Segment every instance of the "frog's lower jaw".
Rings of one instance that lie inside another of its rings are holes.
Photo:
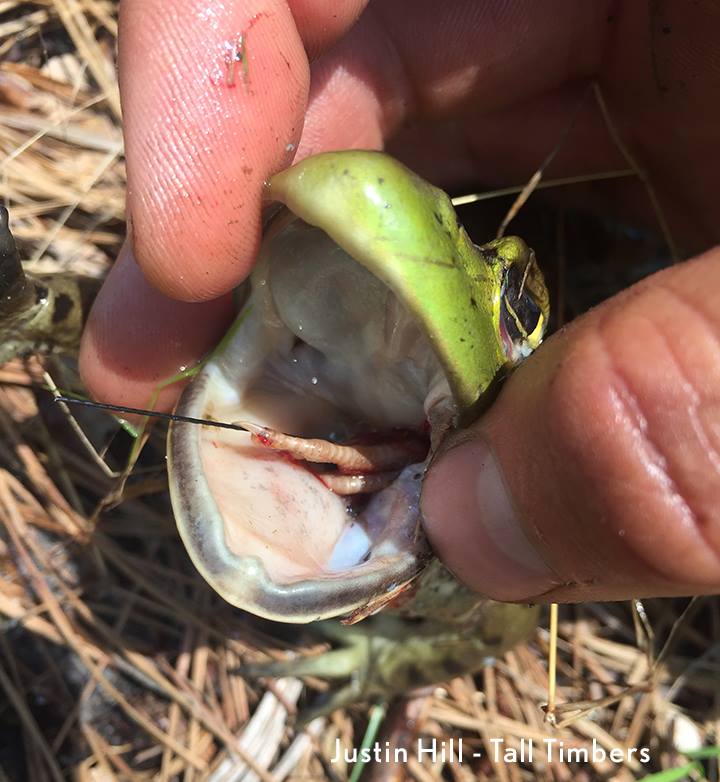
[[[331,620],[315,624],[312,629],[334,644],[333,649],[319,655],[244,667],[242,672],[249,677],[315,676],[343,683],[334,687],[300,716],[302,723],[353,703],[388,700],[418,687],[442,682],[459,675],[477,672],[490,658],[502,653],[529,636],[537,624],[540,607],[496,603],[488,600],[480,621],[464,627],[425,619],[411,619],[388,612],[384,612],[354,625],[343,625]]]

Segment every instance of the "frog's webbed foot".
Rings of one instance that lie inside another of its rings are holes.
[[[537,622],[537,609],[524,606],[492,604],[499,607],[501,616],[493,616],[492,627],[473,625],[463,627],[426,620],[412,620],[389,613],[381,613],[350,627],[331,620],[311,626],[314,631],[333,643],[336,648],[321,654],[243,667],[243,672],[250,677],[312,676],[346,683],[331,689],[312,704],[312,708],[301,715],[302,723],[354,703],[388,700],[415,688],[448,680],[458,675],[478,671],[489,657],[499,654],[528,635]]]

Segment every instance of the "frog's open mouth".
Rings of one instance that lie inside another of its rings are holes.
[[[189,417],[239,423],[248,431],[233,431],[173,422],[168,444],[170,488],[178,529],[195,565],[216,591],[232,603],[269,618],[301,622],[356,612],[368,613],[396,595],[421,569],[429,554],[420,525],[419,497],[427,456],[451,425],[471,419],[501,370],[541,340],[547,318],[547,293],[532,251],[517,237],[504,237],[477,248],[459,224],[448,197],[384,154],[358,150],[318,155],[274,176],[268,186],[268,195],[286,206],[266,234],[250,285],[250,295],[237,321],[182,396],[177,412]]]
[[[429,430],[447,426],[455,410],[446,376],[422,327],[391,290],[320,231],[296,219],[267,239],[252,280],[252,292],[225,349],[209,362],[184,396],[177,412],[195,417],[242,423],[252,431],[244,432],[174,423],[171,445],[173,500],[180,531],[198,569],[227,600],[270,617],[301,621],[348,612],[412,579],[427,554],[419,520],[419,492],[430,445]]]

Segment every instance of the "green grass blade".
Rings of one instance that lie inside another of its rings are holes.
[[[705,747],[695,750],[690,750],[686,751],[680,750],[681,753],[692,760],[700,760],[720,757],[720,746],[713,746],[711,747]]]
[[[693,762],[684,766],[668,769],[642,777],[638,782],[679,782],[688,778],[691,773],[697,771],[702,773],[702,765],[698,762]]]
[[[367,727],[361,743],[360,752],[364,749],[370,748],[375,741],[386,712],[387,704],[383,701],[373,707]],[[363,760],[358,760],[354,765],[350,776],[348,782],[358,782],[366,764]]]

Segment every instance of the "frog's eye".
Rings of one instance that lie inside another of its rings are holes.
[[[537,299],[535,290],[536,286],[532,284],[531,277],[533,273],[532,261],[524,264],[513,264],[507,268],[501,294],[501,316],[504,329],[514,347],[513,353],[518,350],[523,356],[536,347],[541,341],[545,326],[545,319],[542,302]]]

